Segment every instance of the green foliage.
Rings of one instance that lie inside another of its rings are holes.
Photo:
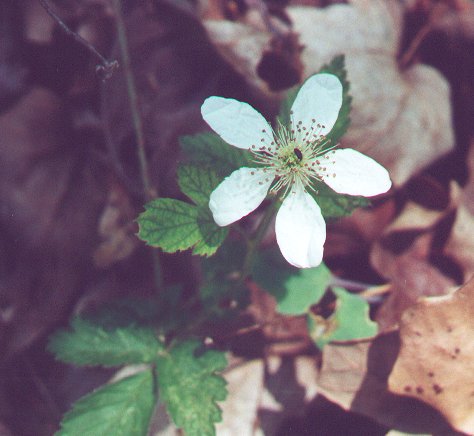
[[[221,139],[217,134],[211,133],[203,133],[195,135],[180,137],[181,148],[191,162],[210,167],[215,170],[221,179],[242,166],[253,166],[251,160],[251,156],[249,152],[230,145]]]
[[[327,136],[330,141],[330,146],[336,145],[341,137],[345,134],[350,124],[350,114],[352,98],[349,94],[350,84],[347,78],[347,72],[345,68],[345,59],[344,55],[340,55],[333,58],[330,63],[325,65],[320,69],[319,73],[329,73],[337,76],[340,80],[343,87],[343,101],[338,118],[332,130]],[[287,93],[286,98],[282,101],[278,118],[283,125],[290,125],[290,113],[292,105],[302,85],[291,88]]]
[[[146,436],[155,401],[153,390],[153,379],[151,370],[147,370],[105,386],[82,398],[74,404],[73,408],[65,415],[61,424],[61,429],[55,436]]]
[[[225,239],[229,229],[216,225],[208,207],[209,197],[214,188],[218,185],[219,179],[216,173],[210,169],[188,165],[180,167],[178,174],[178,182],[183,192],[197,204],[193,205],[179,200],[167,198],[160,198],[152,201],[145,206],[145,211],[138,217],[139,231],[138,236],[149,245],[160,248],[165,252],[172,253],[194,247],[193,254],[205,256],[212,256]]]
[[[321,209],[322,215],[326,218],[337,218],[349,215],[357,208],[369,206],[370,202],[367,198],[359,196],[354,196],[338,194],[325,184],[323,183],[318,183],[316,192],[309,190],[308,191],[319,205]]]
[[[138,237],[152,246],[161,248],[165,252],[171,253],[181,250],[185,250],[195,245],[201,238],[197,221],[198,211],[196,207],[183,201],[167,198],[160,198],[150,202],[145,205],[145,211],[138,217],[139,230]]]
[[[253,278],[257,284],[266,290],[276,298],[278,312],[288,315],[298,315],[307,313],[311,306],[317,303],[325,293],[327,287],[331,277],[331,273],[323,263],[316,268],[304,269],[300,269],[290,266],[283,258],[280,254],[273,251],[269,251],[258,254],[253,271]]]
[[[215,402],[224,400],[227,394],[226,383],[222,377],[214,373],[223,370],[227,364],[224,353],[211,350],[198,354],[200,345],[197,341],[186,341],[175,345],[165,352],[161,353],[157,361],[158,380],[161,400],[166,403],[168,410],[176,425],[184,430],[187,436],[203,436],[215,434],[214,423],[221,421],[221,411]]]
[[[214,170],[194,166],[192,165],[181,165],[178,170],[178,181],[181,191],[198,205],[207,207],[211,193],[221,181]]]
[[[149,363],[153,362],[162,346],[152,329],[135,327],[131,326],[107,330],[99,325],[76,317],[72,322],[73,331],[58,331],[52,336],[48,345],[49,351],[55,354],[56,358],[61,361],[78,365],[87,365],[118,366],[126,364]]]
[[[310,334],[317,346],[321,348],[327,343],[333,341],[343,341],[366,338],[374,336],[377,332],[377,325],[369,317],[369,304],[357,295],[352,294],[341,288],[334,288],[333,291],[337,298],[335,311],[327,320],[320,317],[308,314],[308,326]]]
[[[216,328],[219,322],[227,322],[232,318],[238,315],[239,311],[245,308],[250,303],[248,288],[240,279],[247,246],[242,241],[234,240],[227,240],[213,257],[204,259],[201,265],[203,278],[200,288],[200,296],[202,304],[210,320]],[[232,305],[227,304],[232,301]]]

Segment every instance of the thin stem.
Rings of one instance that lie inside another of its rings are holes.
[[[446,5],[440,3],[435,5],[432,9],[429,15],[427,22],[423,25],[419,31],[413,39],[407,49],[403,54],[400,59],[399,64],[400,69],[405,69],[411,62],[415,54],[426,37],[431,31],[433,29],[434,23],[441,15],[445,13],[446,9]]]
[[[272,203],[267,209],[263,217],[258,226],[254,237],[248,240],[247,247],[247,252],[244,261],[241,277],[241,281],[244,281],[250,273],[252,268],[253,262],[259,245],[264,235],[274,216],[280,201],[281,190],[276,196]]]
[[[100,60],[101,64],[96,67],[96,71],[101,73],[104,81],[110,78],[119,65],[117,60],[110,61],[105,58],[95,47],[77,33],[70,29],[64,22],[53,10],[49,4],[48,0],[39,0],[40,3],[45,10],[57,23],[60,27],[66,34],[70,36],[77,42],[86,48],[90,52]]]
[[[118,40],[120,48],[130,108],[137,146],[137,154],[141,178],[146,200],[148,201],[154,198],[158,195],[157,190],[152,187],[149,175],[149,168],[146,154],[144,130],[139,108],[138,96],[134,76],[132,71],[131,62],[125,24],[122,13],[122,7],[121,0],[114,0],[114,6]],[[162,286],[162,272],[158,254],[156,250],[152,250],[152,255],[155,283],[159,290]]]
[[[150,200],[158,195],[153,189],[150,181],[148,163],[146,155],[143,123],[141,118],[135,81],[131,66],[131,62],[124,20],[123,18],[121,0],[114,0],[115,13],[118,39],[120,48],[129,101],[130,108],[137,146],[137,151],[142,182],[147,200]]]

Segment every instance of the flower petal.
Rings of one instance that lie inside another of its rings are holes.
[[[326,226],[319,207],[312,197],[301,188],[297,191],[291,191],[285,199],[277,214],[275,226],[276,236],[278,244],[283,255],[288,262],[293,265],[300,268],[306,268],[318,266],[322,262],[324,244],[326,237]]]
[[[324,182],[335,191],[341,194],[358,195],[369,197],[383,193],[389,190],[391,186],[391,182],[388,171],[381,165],[371,158],[353,149],[341,149],[326,153],[321,159],[321,164],[326,170],[321,173]]]
[[[206,99],[201,108],[201,115],[208,124],[223,140],[232,145],[244,149],[248,149],[253,145],[258,147],[264,144],[269,145],[272,140],[272,128],[261,114],[248,104],[240,102],[234,99],[213,96]]]
[[[258,207],[266,197],[269,188],[274,178],[273,174],[262,169],[248,168],[244,167],[235,171],[229,176],[224,179],[211,194],[209,203],[209,207],[213,215],[215,222],[220,226],[226,226],[238,220],[247,215]]]
[[[318,130],[320,134],[325,135],[331,131],[337,119],[342,104],[343,92],[342,84],[337,76],[329,74],[316,74],[306,80],[299,92],[292,106],[293,116],[293,120],[295,124],[301,121],[303,126],[307,129],[314,127],[313,119],[324,127]]]

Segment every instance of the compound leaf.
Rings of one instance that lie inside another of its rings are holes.
[[[215,402],[225,400],[227,393],[224,379],[215,372],[224,369],[227,364],[224,353],[212,350],[198,354],[200,343],[196,341],[187,341],[175,344],[169,351],[161,353],[157,360],[158,382],[161,400],[166,403],[168,411],[176,425],[184,430],[187,436],[206,436],[215,434],[214,423],[221,421],[221,411]]]
[[[61,361],[78,365],[99,365],[108,367],[129,364],[148,363],[153,362],[162,346],[152,329],[131,326],[112,329],[105,329],[101,326],[80,318],[72,320],[72,331],[63,330],[53,334],[47,347]]]
[[[146,370],[112,384],[104,386],[80,399],[64,417],[60,429],[55,436],[103,436],[107,435],[122,436],[146,436],[152,411],[154,406],[153,381],[151,370]]]

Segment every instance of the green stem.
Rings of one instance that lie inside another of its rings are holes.
[[[134,76],[132,71],[131,62],[125,25],[122,13],[122,7],[121,0],[114,0],[115,15],[118,40],[120,48],[130,108],[137,146],[137,153],[141,178],[146,201],[148,201],[156,197],[159,193],[152,186],[149,175],[149,168],[146,154],[145,143],[145,138],[142,119],[140,114],[137,91]],[[154,273],[154,280],[158,289],[162,289],[162,272],[158,253],[152,249],[152,257]]]
[[[256,253],[261,241],[276,212],[280,201],[281,195],[279,192],[265,212],[264,216],[259,224],[255,233],[254,237],[249,239],[247,243],[247,251],[242,269],[241,280],[242,282],[250,275]]]

